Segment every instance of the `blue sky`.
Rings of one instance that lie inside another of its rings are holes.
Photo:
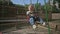
[[[22,5],[26,4],[30,4],[30,0],[11,0],[14,4],[18,4]],[[40,5],[44,5],[44,0],[40,0],[38,2],[42,4]],[[32,2],[34,5],[37,1],[38,0],[32,0]],[[45,1],[48,2],[48,0]]]

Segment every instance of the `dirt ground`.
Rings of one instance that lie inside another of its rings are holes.
[[[18,22],[18,26],[17,27],[13,27],[5,30],[1,32],[3,32],[3,34],[48,34],[48,28],[40,25],[39,24],[38,29],[37,27],[34,31],[33,29],[29,23],[22,23]],[[50,29],[50,34],[60,34],[60,31],[55,31],[54,29]],[[55,22],[59,22],[57,21],[51,21],[55,23]],[[49,23],[51,23],[50,21]]]

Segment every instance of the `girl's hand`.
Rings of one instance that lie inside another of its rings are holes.
[[[29,18],[31,17],[27,16],[27,20],[29,20]]]

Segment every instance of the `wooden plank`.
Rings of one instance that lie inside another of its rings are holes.
[[[40,25],[39,23],[38,28],[40,27],[41,28],[48,29],[48,27],[46,26]],[[50,30],[54,30],[52,29],[50,28]]]
[[[1,25],[6,25],[17,24],[15,23],[8,23],[4,24],[0,24]]]
[[[28,21],[25,19],[17,19],[15,20],[0,20],[0,22],[13,22],[24,21]]]

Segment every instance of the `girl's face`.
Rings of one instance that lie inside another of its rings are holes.
[[[29,11],[33,11],[34,10],[34,6],[32,5],[31,5],[28,7]]]

